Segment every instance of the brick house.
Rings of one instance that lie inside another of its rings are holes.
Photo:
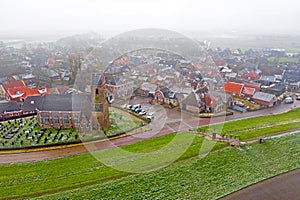
[[[256,92],[253,96],[252,98],[256,103],[270,107],[272,107],[276,104],[277,100],[276,96],[274,94],[270,94],[262,92]]]
[[[246,80],[250,80],[248,81],[252,80],[250,81],[255,81],[260,79],[260,75],[257,73],[253,71],[250,72],[243,76],[245,77],[242,77]]]
[[[17,118],[23,115],[23,113],[20,107],[17,103],[18,102],[2,102],[4,103],[0,103],[0,121]]]
[[[223,87],[223,91],[224,91],[229,94],[240,95],[242,93],[244,86],[244,84],[232,82],[227,82]]]
[[[178,93],[170,90],[169,88],[165,87],[158,87],[154,94],[154,99],[159,103],[174,106],[174,107],[179,106],[179,100],[181,97],[182,96]]]

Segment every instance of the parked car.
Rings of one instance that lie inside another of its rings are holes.
[[[139,113],[139,115],[146,115],[146,111],[145,110],[141,110]]]
[[[300,100],[300,96],[299,94],[296,98],[296,100]]]
[[[140,110],[141,106],[140,104],[135,104],[137,105],[132,106],[131,110],[134,111],[138,108],[139,108]]]
[[[286,97],[284,100],[284,101],[286,104],[290,104],[294,102],[293,98],[291,97]]]
[[[153,120],[154,118],[154,113],[150,113],[145,117],[148,119]]]
[[[141,108],[137,108],[133,111],[136,113],[139,113],[143,110]]]
[[[127,109],[130,110],[132,109],[132,105],[127,105]]]

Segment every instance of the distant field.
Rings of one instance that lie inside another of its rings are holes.
[[[258,181],[298,167],[300,163],[299,159],[300,153],[300,134],[289,135],[278,139],[267,139],[265,144],[254,143],[240,148],[227,148],[228,144],[209,141],[200,135],[182,132],[167,135],[124,146],[119,149],[115,148],[93,153],[94,157],[89,154],[68,157],[55,160],[30,163],[0,165],[0,179],[1,187],[0,194],[1,198],[31,197],[54,193],[56,193],[42,198],[47,199],[69,198],[74,199],[92,199],[96,197],[102,199],[139,199],[143,198],[178,199],[186,198],[193,199],[214,199]],[[227,122],[224,127],[224,131],[232,134],[244,131],[257,129],[278,126],[278,121],[292,123],[292,119],[298,120],[300,110],[296,109],[287,113],[271,116],[261,117],[231,122]],[[120,171],[102,164],[99,160],[109,163],[115,166],[130,170],[139,167],[143,170],[150,166],[154,168],[166,165],[172,157],[176,157],[181,150],[183,150],[176,162],[167,167],[155,171],[137,175],[128,172]],[[201,160],[198,156],[200,151],[204,153],[211,150],[211,146],[213,151]],[[137,153],[126,157],[120,149],[128,152]],[[256,137],[255,133],[247,136]]]
[[[268,61],[272,62],[276,62],[275,61],[280,63],[295,62],[299,62],[299,58],[284,57],[277,58],[275,57],[268,57]]]
[[[295,53],[300,53],[300,37],[298,36],[265,36],[243,35],[245,36],[231,37],[212,37],[204,38],[211,41],[211,46],[214,47],[220,47],[223,49],[228,48],[232,50],[238,49],[239,48],[244,51],[253,48],[251,49],[266,48],[281,48],[286,49],[286,52]]]

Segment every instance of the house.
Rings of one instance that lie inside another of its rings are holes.
[[[0,121],[17,118],[20,116],[22,116],[22,111],[20,107],[17,102],[3,102],[1,103],[0,104]]]
[[[142,83],[140,87],[135,91],[135,93],[141,96],[143,96],[147,97],[151,96],[153,97],[155,92],[157,88],[157,86],[158,85],[147,82],[143,82],[145,83]]]
[[[60,74],[53,70],[46,67],[42,67],[40,68],[36,68],[33,72],[36,77],[36,80],[40,82],[45,84],[50,85],[55,82],[61,83],[61,79]]]
[[[2,85],[2,89],[0,89],[0,99],[7,99],[9,100],[8,90],[13,88],[25,86],[25,85],[24,81],[20,80],[17,80],[17,81],[13,79],[10,79],[8,83]]]
[[[201,113],[205,112],[214,113],[220,112],[226,110],[226,108],[231,106],[232,104],[232,96],[222,92],[206,92],[202,93],[192,92],[186,98],[181,101],[180,106],[181,110],[188,111],[194,113]]]
[[[195,93],[196,92],[192,92],[185,98],[184,98],[180,104],[180,108],[181,110],[190,112],[195,113],[199,113],[205,110],[205,102],[200,98],[199,94]]]
[[[226,93],[220,92],[212,92],[208,93],[204,93],[205,108],[206,110],[207,111],[211,113],[217,113],[226,110],[226,108],[231,106],[232,104],[232,96],[230,95],[226,95]]]
[[[158,65],[164,67],[162,66],[167,67],[175,67],[177,65],[177,61],[173,60],[160,60],[158,63]]]
[[[50,94],[50,90],[46,87],[32,88],[30,88],[26,86],[21,86],[19,87],[9,88],[7,89],[6,98],[9,101],[14,101],[19,102],[23,101],[29,96],[41,96],[45,94]]]
[[[283,94],[286,90],[286,86],[283,84],[273,84],[269,87],[263,88],[262,91],[263,92],[276,95],[277,97]]]
[[[233,73],[226,73],[225,76],[226,80],[233,81],[237,79],[237,73],[231,72]]]
[[[118,99],[122,99],[130,97],[134,92],[137,88],[135,83],[134,80],[129,79],[120,74],[109,74],[103,73],[103,74],[101,77],[101,81],[103,80],[105,83],[105,89],[109,90],[112,95],[113,95],[113,99],[120,98]]]
[[[257,91],[260,91],[261,89],[261,84],[256,83],[244,82],[244,87],[248,87],[253,88]]]
[[[296,90],[300,88],[300,69],[296,68],[290,68],[285,70],[284,71],[282,77],[282,81],[283,79],[284,83],[288,85],[288,89],[291,91]]]
[[[250,72],[243,76],[245,77],[242,77],[246,80],[256,81],[256,80],[260,79],[260,75],[257,73],[253,71]]]
[[[262,105],[270,107],[274,106],[276,104],[277,100],[276,96],[273,94],[266,93],[262,92],[256,92],[253,96],[252,98],[254,101],[255,102]]]
[[[242,93],[244,85],[240,83],[231,82],[227,82],[223,87],[223,91],[224,91],[229,94],[240,95]]]
[[[274,76],[268,76],[262,75],[264,76],[261,76],[259,80],[256,81],[265,85],[270,85],[274,83],[276,83],[276,77]]]
[[[256,90],[255,88],[249,87],[244,86],[244,88],[242,94],[246,95],[245,96],[250,98],[255,94]]]
[[[176,92],[170,90],[169,88],[165,87],[158,87],[154,94],[154,101],[155,99],[158,103],[170,105],[175,107],[179,105],[179,99],[180,94]]]

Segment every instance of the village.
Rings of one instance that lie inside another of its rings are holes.
[[[112,61],[102,70],[98,70],[99,61],[92,59],[90,55],[91,49],[69,49],[45,43],[34,46],[27,45],[19,48],[1,46],[2,58],[9,65],[14,62],[19,68],[14,73],[3,74],[0,80],[0,121],[12,120],[35,116],[37,117],[35,125],[43,128],[66,129],[75,129],[81,132],[90,132],[94,129],[98,128],[92,120],[93,112],[98,112],[102,116],[101,129],[106,131],[110,125],[108,114],[105,104],[109,107],[134,106],[129,104],[131,99],[141,99],[144,108],[157,104],[179,112],[185,112],[198,117],[213,117],[231,115],[235,112],[243,113],[273,107],[283,103],[289,104],[299,99],[298,94],[300,85],[299,54],[287,52],[283,49],[274,49],[268,48],[242,51],[238,49],[234,50],[215,48],[217,49],[203,49],[199,55],[188,59],[176,53],[166,50],[151,48],[143,48],[134,50],[118,57]],[[106,101],[95,103],[93,98],[98,87],[105,90]],[[144,109],[138,109],[137,113],[150,119],[154,119],[156,114]],[[4,141],[13,138],[12,130],[7,130],[2,133]],[[82,81],[75,75],[78,74],[87,74]],[[116,54],[111,53],[111,57]],[[143,99],[147,99],[146,103]]]

